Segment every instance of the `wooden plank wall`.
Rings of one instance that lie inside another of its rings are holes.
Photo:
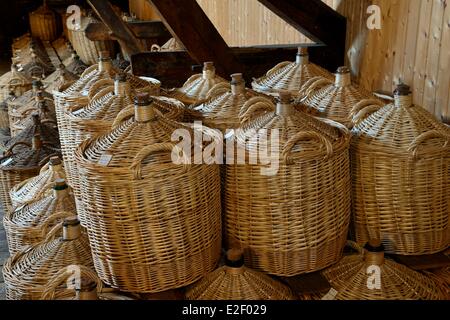
[[[399,78],[413,87],[415,103],[423,106],[438,117],[450,120],[450,0],[323,0],[329,5],[348,18],[347,57],[355,80],[368,90],[380,90],[392,91]],[[304,43],[311,42],[255,0],[197,0],[230,46],[245,46],[271,44],[285,44]],[[370,4],[380,5],[382,16],[382,30],[368,30],[366,26],[368,15],[366,11]]]

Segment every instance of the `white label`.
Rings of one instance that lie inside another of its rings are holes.
[[[1,164],[2,166],[6,166],[12,162],[13,160],[13,158],[9,158],[9,159],[5,161]]]
[[[110,162],[113,156],[112,154],[103,154],[100,158],[98,162],[99,165],[104,166],[108,166],[108,165]]]
[[[335,300],[336,297],[338,293],[338,291],[337,291],[333,288],[331,288],[327,294],[323,296],[321,300]]]

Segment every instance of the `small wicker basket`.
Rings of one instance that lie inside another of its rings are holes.
[[[60,34],[60,30],[58,22],[58,18],[57,13],[50,9],[47,4],[47,0],[44,0],[42,6],[35,11],[29,13],[29,18],[31,33],[33,37],[37,37],[44,41],[53,41],[57,39]]]
[[[50,157],[60,154],[58,149],[49,142],[41,140],[40,134],[33,137],[31,144],[23,140],[21,142],[20,140],[11,145],[0,159],[0,199],[5,210],[10,210],[12,204],[9,195],[11,188],[21,182],[38,174],[42,166],[48,161]]]
[[[16,65],[12,65],[11,71],[6,73],[0,77],[0,102],[8,98],[11,92],[14,93],[14,96],[18,97],[26,92],[31,89],[32,85],[32,79],[23,74],[19,72]]]
[[[22,182],[12,188],[10,192],[11,203],[13,208],[17,207],[43,197],[48,188],[52,186],[57,179],[66,179],[66,175],[61,161],[59,157],[51,157],[48,163],[42,167],[38,175]]]
[[[197,74],[190,77],[181,88],[175,89],[168,92],[168,96],[176,99],[181,101],[186,105],[202,102],[208,98],[208,93],[212,88],[212,87],[221,82],[226,82],[226,80],[216,75],[215,68],[213,62],[205,62],[204,65],[202,74]]]
[[[331,80],[333,78],[331,73],[324,69],[314,64],[309,62],[309,57],[307,49],[303,47],[298,49],[297,57],[295,62],[288,62],[288,61],[280,63],[270,70],[268,71],[266,75],[258,79],[255,79],[252,85],[253,89],[259,92],[275,95],[283,91],[288,91],[294,96],[300,95],[302,86],[310,79],[320,76]]]
[[[355,243],[349,243],[352,247],[358,250],[358,254],[346,256],[338,263],[334,266],[324,271],[323,274],[328,280],[334,289],[333,295],[329,299],[342,300],[438,300],[445,299],[445,294],[442,288],[434,283],[431,279],[421,274],[384,257],[384,249],[379,240],[371,240],[364,249]]]
[[[320,77],[316,77],[311,79],[305,83],[301,90],[301,95],[297,102],[319,111],[319,115],[338,122],[351,129],[353,125],[351,113],[353,107],[362,100],[367,99],[376,99],[373,95],[361,88],[358,88],[352,84],[351,79],[350,69],[346,67],[340,67],[337,71],[334,82],[326,78]]]
[[[187,300],[261,300],[295,300],[295,296],[288,287],[264,274],[245,267],[244,262],[243,251],[231,249],[227,253],[225,261],[225,265],[214,271],[187,289],[186,296]]]
[[[243,105],[250,99],[259,95],[252,90],[245,88],[245,82],[241,74],[234,74],[230,76],[232,77],[231,85],[223,82],[215,85],[208,93],[207,101],[196,105],[191,105],[187,112],[193,120],[202,120],[206,126],[216,129],[218,129],[225,133],[227,129],[237,129],[240,125],[240,117],[243,113]]]
[[[353,204],[354,221],[357,243],[364,243],[373,238],[382,240],[387,252],[405,255],[413,255],[432,254],[448,248],[450,237],[450,150],[450,129],[434,118],[431,114],[421,107],[413,104],[410,89],[404,85],[399,85],[395,92],[395,102],[385,106],[373,100],[363,101],[355,106],[353,110],[355,125],[353,129],[352,152]]]
[[[112,289],[104,288],[103,284],[96,273],[91,269],[82,265],[71,265],[60,270],[45,286],[41,300],[111,300],[134,300],[133,298],[119,294],[119,293]],[[60,291],[64,288],[63,284],[66,284],[67,289],[72,290],[72,296],[67,296],[66,290]]]
[[[224,178],[225,235],[229,246],[236,246],[244,249],[246,265],[254,269],[280,276],[292,276],[320,270],[340,260],[346,240],[350,218],[350,197],[351,193],[349,163],[349,132],[344,126],[327,119],[319,119],[296,110],[289,93],[281,93],[278,105],[274,105],[271,100],[259,97],[250,99],[244,107],[248,111],[243,115],[241,128],[230,138],[236,142],[235,155],[232,163],[227,159],[226,174]],[[264,156],[266,161],[261,161],[261,150],[265,150]],[[268,111],[261,113],[260,109]]]
[[[5,215],[3,220],[10,254],[12,255],[20,251],[23,247],[32,245],[40,242],[44,239],[47,232],[59,222],[65,218],[76,215],[76,210],[75,203],[72,192],[67,185],[64,179],[58,179],[53,186],[53,192],[48,192],[38,199],[33,200],[12,210]]]
[[[66,218],[63,223],[56,225],[47,235],[45,240],[13,255],[6,261],[3,270],[6,292],[6,298],[9,300],[40,300],[48,282],[55,274],[63,268],[72,265],[82,265],[92,268],[93,264],[87,236],[82,229],[79,222],[76,218]],[[61,294],[69,296],[73,293],[68,289],[67,292]]]
[[[218,165],[190,165],[191,157],[182,152],[181,165],[171,155],[179,155],[181,149],[171,142],[172,134],[178,129],[193,136],[193,131],[188,127],[167,118],[150,103],[148,94],[139,94],[135,104],[135,114],[131,118],[128,112],[119,114],[109,133],[84,141],[76,151],[76,159],[83,202],[96,270],[102,280],[111,286],[125,292],[152,293],[178,288],[191,284],[214,269],[220,257],[221,243],[221,220],[220,181]]]

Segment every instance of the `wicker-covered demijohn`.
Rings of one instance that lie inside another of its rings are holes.
[[[242,74],[234,74],[230,76],[232,77],[231,85],[223,82],[216,85],[211,89],[208,95],[209,99],[201,104],[191,106],[187,112],[195,119],[202,120],[205,125],[212,128],[218,129],[225,133],[227,129],[234,129],[240,127],[240,117],[244,113],[243,106],[248,100],[259,95],[252,90],[245,88],[245,81],[242,76]]]
[[[88,67],[87,65],[82,62],[80,58],[76,53],[74,50],[71,55],[68,59],[64,60],[63,63],[66,67],[66,70],[80,77],[83,73]]]
[[[244,249],[246,265],[251,268],[280,276],[291,276],[320,270],[336,262],[340,259],[346,240],[350,218],[350,205],[349,134],[347,129],[342,125],[327,119],[318,119],[297,110],[293,104],[289,93],[282,93],[276,107],[271,100],[258,97],[249,100],[244,107],[247,111],[243,116],[243,124],[231,139],[236,141],[235,155],[232,164],[227,153],[226,173],[224,182],[225,230],[228,245]],[[270,111],[261,113],[260,109]]]
[[[11,203],[13,208],[42,197],[48,189],[55,183],[57,179],[65,179],[66,175],[61,161],[59,157],[55,156],[56,157],[51,157],[47,164],[44,165],[37,176],[31,178],[21,182],[13,187],[10,192]]]
[[[40,58],[35,52],[32,48],[30,55],[30,59],[27,63],[23,63],[21,71],[22,73],[30,78],[35,79],[43,79],[50,75],[55,70],[54,66],[46,61],[49,58],[47,54],[45,59]]]
[[[231,249],[226,253],[225,265],[217,269],[187,289],[186,296],[188,300],[285,300],[294,300],[295,297],[290,288],[262,273],[248,268],[244,266],[244,258],[241,250]]]
[[[105,133],[109,131],[118,114],[127,112],[131,115],[134,115],[133,98],[135,94],[131,87],[130,83],[126,78],[126,74],[117,74],[114,84],[101,90],[91,99],[90,103],[86,106],[71,108],[65,113],[66,122],[69,129],[62,144],[66,168],[71,184],[74,188],[77,200],[81,197],[79,189],[81,185],[78,178],[78,172],[75,161],[74,154],[76,149],[81,142],[95,135]],[[154,96],[152,98],[152,105],[164,114],[168,118],[176,120],[181,120],[183,114],[184,106],[182,103],[174,99]],[[84,224],[83,215],[80,211],[80,218],[83,226]],[[80,209],[83,204],[79,204]]]
[[[62,92],[80,78],[77,75],[69,71],[65,68],[64,64],[60,64],[57,68],[55,72],[50,75],[42,81],[45,83],[46,91],[50,93],[55,91]]]
[[[56,12],[55,12],[48,7],[46,0],[44,0],[43,5],[36,10],[32,12],[30,12],[29,17],[30,27],[32,36],[39,38],[44,41],[52,41],[57,39],[60,33],[58,21],[59,18]]]
[[[358,254],[346,255],[340,262],[323,272],[333,289],[328,298],[338,300],[438,300],[445,299],[445,294],[442,287],[438,285],[429,278],[421,274],[395,262],[385,257],[384,248],[380,240],[372,240],[363,248],[355,243],[349,243],[352,247],[358,250]]]
[[[52,277],[46,285],[41,298],[43,300],[115,300],[134,300],[133,298],[119,294],[115,289],[105,288],[95,271],[83,265],[71,265],[62,269]],[[72,291],[72,295],[68,295],[66,290],[63,289],[68,289]]]
[[[39,80],[33,80],[32,82],[32,86],[31,90],[29,90],[22,95],[13,99],[8,100],[7,105],[8,103],[9,113],[14,113],[16,109],[25,105],[27,105],[33,102],[36,98],[37,94],[41,92],[43,97],[46,99],[53,100],[53,98],[51,94],[47,92],[44,91],[44,84]]]
[[[70,217],[55,226],[46,236],[45,240],[29,247],[11,256],[5,263],[3,270],[6,292],[6,298],[9,300],[40,300],[48,282],[55,274],[63,268],[72,265],[82,265],[92,268],[93,264],[88,238],[76,217]],[[67,290],[67,295],[72,295],[71,290]]]
[[[60,154],[59,147],[47,141],[41,139],[41,135],[37,134],[33,136],[31,143],[21,140],[20,140],[9,146],[0,159],[0,198],[4,209],[8,209],[12,206],[9,194],[10,190],[17,184],[38,174],[42,166],[48,161],[50,157],[55,156]]]
[[[180,152],[181,148],[171,141],[172,136],[178,128],[180,133],[194,135],[190,128],[167,118],[152,104],[148,94],[139,94],[136,101],[134,116],[127,112],[119,114],[110,132],[85,141],[75,152],[85,214],[96,270],[104,282],[122,291],[146,293],[159,292],[188,285],[215,269],[220,256],[221,242],[221,220],[220,181],[218,165],[193,165],[187,150]]]
[[[6,100],[12,91],[17,98],[32,88],[32,79],[18,71],[18,66],[13,64],[11,67],[11,71],[6,73],[0,77],[0,101]]]
[[[196,74],[190,77],[184,84],[181,88],[174,89],[169,92],[168,95],[173,98],[178,99],[186,105],[188,105],[201,102],[207,99],[208,93],[212,88],[212,87],[221,82],[226,82],[226,80],[216,74],[215,66],[214,66],[213,62],[205,62],[204,65],[202,74]]]
[[[306,82],[301,91],[300,102],[308,107],[316,109],[319,115],[338,122],[344,125],[348,128],[352,128],[353,124],[351,112],[353,107],[363,99],[375,99],[375,97],[362,88],[356,87],[351,81],[350,69],[346,67],[340,67],[337,71],[334,82],[329,79],[321,77],[315,77]]]
[[[411,255],[432,254],[446,249],[450,243],[450,129],[437,120],[434,116],[418,105],[413,104],[410,88],[405,85],[399,85],[395,91],[395,102],[384,106],[373,100],[364,100],[355,106],[353,111],[355,124],[352,141],[353,216],[357,243],[364,243],[373,238],[381,239],[388,253]]]
[[[67,217],[76,215],[76,210],[74,198],[70,189],[67,185],[64,179],[58,179],[52,186],[52,192],[48,192],[40,198],[30,201],[23,205],[16,207],[5,215],[3,220],[5,228],[8,244],[10,254],[12,255],[19,251],[24,247],[38,243],[45,239],[46,233],[60,221]]]
[[[290,62],[288,61],[280,63],[266,73],[267,74],[262,77],[253,81],[252,86],[254,90],[268,94],[275,95],[283,91],[288,91],[294,96],[300,96],[302,86],[309,80],[318,76],[330,79],[332,79],[331,73],[317,65],[310,62],[307,48],[302,47],[298,49],[298,51],[295,62]]]

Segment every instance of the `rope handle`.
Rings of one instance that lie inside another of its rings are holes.
[[[432,139],[439,138],[443,139],[445,142],[443,146],[442,147],[443,149],[447,148],[450,144],[449,145],[450,139],[450,135],[446,135],[443,133],[437,130],[433,130],[423,133],[417,137],[415,139],[410,145],[408,149],[408,152],[412,152],[414,158],[418,158],[418,149],[420,145],[428,140]]]
[[[96,283],[97,287],[97,292],[102,292],[103,288],[103,284],[102,282],[94,271],[87,267],[82,265],[70,265],[58,271],[48,282],[44,287],[44,289],[42,293],[41,300],[54,300],[55,298],[57,288],[61,286],[65,281],[66,283],[73,276],[80,277],[78,285],[80,284],[82,279],[88,279]],[[79,274],[77,276],[77,270],[79,270]],[[75,289],[80,289],[78,288],[75,287]]]
[[[47,234],[49,225],[53,222],[59,219],[63,218],[67,218],[75,215],[74,214],[73,212],[65,211],[59,211],[55,213],[53,213],[48,217],[44,221],[41,226],[42,227],[41,231],[41,235],[44,236]],[[52,231],[51,229],[49,233]]]
[[[254,97],[250,99],[242,106],[241,113],[239,116],[240,121],[241,125],[247,122],[253,117],[256,115],[257,111],[263,110],[266,111],[271,112],[275,111],[275,106],[271,100],[267,98],[263,97]]]
[[[289,156],[292,150],[292,148],[300,142],[305,141],[311,140],[315,140],[321,144],[326,150],[326,154],[325,159],[330,158],[333,154],[333,148],[332,144],[329,139],[323,136],[316,132],[309,131],[307,132],[300,132],[293,136],[285,145],[282,152],[282,156],[287,164],[291,164],[293,163]]]
[[[134,116],[135,112],[134,105],[129,105],[120,111],[117,115],[111,127],[113,129],[120,125],[123,122],[127,119],[133,116]]]
[[[206,100],[210,100],[215,97],[217,97],[226,93],[230,91],[231,90],[231,86],[229,82],[219,82],[211,88],[207,94],[206,99]]]
[[[99,67],[98,63],[93,65],[85,69],[85,71],[81,74],[80,79],[81,79],[88,75],[94,71],[96,71]]]
[[[305,89],[304,93],[305,99],[309,97],[316,91],[328,85],[332,85],[335,83],[334,82],[326,78],[320,77],[315,77],[311,79],[304,85],[305,86],[302,88],[302,92],[304,88]],[[308,83],[310,80],[312,82]]]
[[[352,109],[350,113],[352,120],[354,124],[358,124],[372,114],[376,112],[382,108],[384,104],[380,101],[376,99],[364,99],[355,105]]]
[[[93,86],[89,89],[88,96],[88,97],[91,101],[92,99],[95,95],[97,93],[102,89],[105,87],[113,86],[114,88],[114,80],[110,79],[103,79],[95,82]]]
[[[135,157],[129,169],[132,170],[135,179],[138,180],[142,179],[142,161],[151,154],[163,151],[169,151],[175,153],[179,155],[182,153],[183,163],[183,167],[182,174],[188,172],[190,168],[190,160],[182,150],[182,149],[173,143],[159,143],[144,147]],[[158,174],[159,172],[162,170],[158,170]]]
[[[291,64],[293,62],[286,61],[284,62],[279,63],[276,65],[265,74],[267,75],[265,76],[270,77],[279,70]]]

